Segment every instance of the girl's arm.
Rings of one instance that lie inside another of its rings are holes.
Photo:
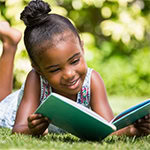
[[[15,123],[12,132],[15,133],[13,132],[28,134],[36,135],[43,134],[44,130],[45,131],[49,124],[47,118],[43,117],[39,114],[33,114],[37,107],[39,106],[40,102],[40,90],[41,92],[40,85],[40,80],[39,75],[34,71],[36,70],[32,70],[28,75],[26,80],[23,97],[17,112]]]
[[[108,121],[111,121],[114,117],[113,113],[110,106],[108,102],[106,91],[103,81],[101,77],[97,72],[93,70],[92,74],[91,83],[91,107],[93,111],[97,113],[101,116]],[[133,125],[127,127],[117,131],[112,134],[118,135],[122,135],[124,134],[129,135],[133,134],[133,135],[137,134],[135,128],[133,128]]]
[[[133,124],[128,126],[113,133],[112,132],[112,136],[113,134],[118,135],[122,135],[124,134],[130,136],[136,136],[134,135],[138,136],[141,136],[150,134],[150,114],[148,115],[147,115],[144,117],[138,120]]]
[[[112,120],[114,116],[107,99],[107,96],[104,84],[102,79],[99,74],[95,71],[93,70],[92,74],[91,83],[91,106],[92,110],[99,114],[101,116],[108,121],[110,121]],[[140,119],[140,123],[139,121],[134,124],[131,125],[117,131],[111,134],[120,135],[137,136],[146,135],[150,134],[150,115],[146,115],[147,118]]]
[[[92,72],[91,83],[91,100],[90,102],[92,110],[101,116],[108,121],[111,121],[112,120],[114,116],[110,106],[108,102],[105,86],[101,77],[97,72],[93,70]]]

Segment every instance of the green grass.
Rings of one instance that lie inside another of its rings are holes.
[[[36,149],[45,150],[51,149],[49,150],[121,150],[149,150],[150,148],[150,135],[148,136],[138,138],[134,137],[120,136],[109,136],[107,137],[102,141],[93,142],[89,141],[83,141],[80,139],[70,134],[60,135],[53,134],[49,134],[43,137],[38,138],[30,136],[17,134],[11,134],[11,130],[3,128],[0,128],[0,150],[11,150],[9,149],[15,150],[20,149],[22,150],[27,149],[32,150]],[[115,113],[116,114],[129,107],[145,99],[146,98],[134,98],[130,99],[124,98],[110,97],[110,103]]]
[[[93,142],[87,141],[83,141],[76,137],[71,135],[71,134],[62,135],[58,135],[52,134],[54,135],[49,134],[43,137],[37,138],[25,135],[16,134],[12,135],[10,130],[6,129],[0,129],[0,134],[1,132],[0,139],[0,149],[8,150],[12,149],[13,150],[22,149],[20,150],[29,149],[33,150],[35,149],[46,150],[50,149],[51,150],[120,150],[118,149],[125,150],[149,150],[150,148],[150,136],[148,136],[137,138],[133,137],[131,138],[124,136],[116,137],[118,136],[110,136],[106,137],[103,141]]]

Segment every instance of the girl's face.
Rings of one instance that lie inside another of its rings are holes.
[[[77,37],[73,36],[70,36],[70,37],[59,41],[56,45],[49,49],[41,55],[39,65],[40,70],[41,74],[42,75],[46,78],[51,86],[53,91],[69,98],[74,99],[76,98],[76,94],[80,91],[84,81],[87,71],[87,67],[83,54],[83,49]]]

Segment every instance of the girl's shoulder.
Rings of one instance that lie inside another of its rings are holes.
[[[99,97],[106,97],[106,90],[104,82],[101,76],[97,71],[93,70],[91,76],[91,100],[96,99],[102,99]]]
[[[86,86],[84,85],[89,86],[90,86],[90,89],[92,84],[101,81],[99,82],[103,82],[103,79],[102,79],[100,74],[98,72],[91,68],[88,68],[88,70],[84,81],[83,86]]]
[[[96,83],[94,84],[98,83],[96,84],[103,83],[103,80],[100,74],[98,74],[100,73],[94,70],[92,70],[91,77],[91,84],[92,84]]]
[[[44,90],[50,87],[50,86],[47,80],[39,74],[37,73],[35,69],[33,69],[29,72],[28,76],[30,76],[30,78],[35,78],[33,79],[37,81],[39,86],[40,86],[41,98],[43,94],[43,92],[47,92]]]

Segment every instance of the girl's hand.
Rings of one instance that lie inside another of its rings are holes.
[[[135,136],[139,136],[146,135],[150,134],[150,114],[148,115],[147,115],[144,117],[138,120],[133,124],[121,129],[116,131],[117,132],[112,133],[112,135],[122,135]]]
[[[33,114],[29,116],[28,119],[28,126],[33,136],[34,135],[42,135],[46,129],[47,129],[50,122],[50,120],[46,117],[45,117],[40,114]]]
[[[138,130],[139,134],[143,135],[147,135],[150,134],[150,114],[149,114],[144,117],[136,121],[134,125],[137,130]]]

